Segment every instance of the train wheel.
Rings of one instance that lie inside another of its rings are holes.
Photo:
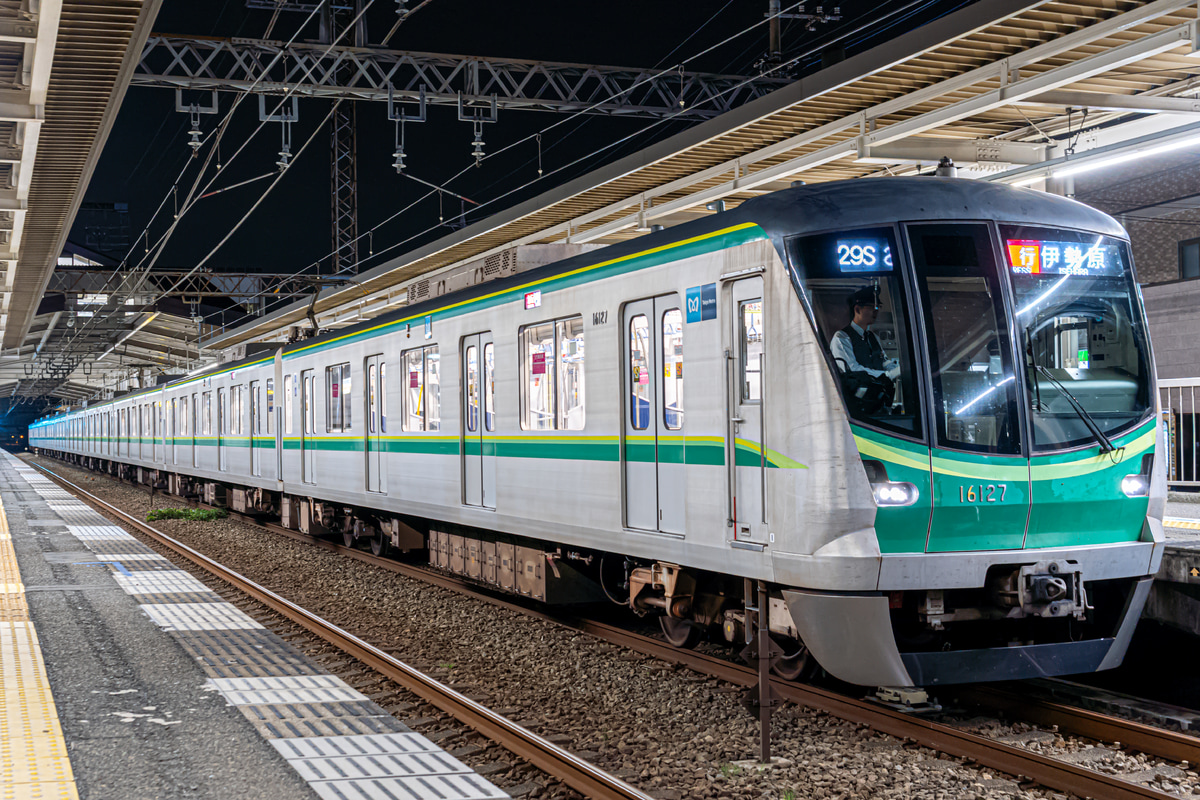
[[[784,655],[775,660],[771,668],[774,673],[785,680],[794,681],[810,678],[815,672],[817,665],[809,650],[803,643],[793,640],[775,641],[783,649]]]
[[[390,536],[381,529],[376,527],[370,541],[371,552],[376,556],[385,556],[388,551],[390,543]]]
[[[702,634],[702,629],[688,621],[678,619],[664,614],[659,617],[660,627],[667,641],[675,647],[686,649],[692,649],[699,641]]]

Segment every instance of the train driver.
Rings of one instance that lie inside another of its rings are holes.
[[[831,353],[840,372],[847,401],[868,414],[877,413],[893,398],[894,382],[900,375],[898,360],[887,358],[877,335],[869,329],[878,316],[878,300],[875,287],[865,287],[856,291],[846,299],[851,320],[849,324],[834,334],[830,344]]]

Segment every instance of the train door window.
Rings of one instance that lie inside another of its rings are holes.
[[[378,400],[377,385],[377,372],[375,363],[368,363],[367,370],[366,398],[367,402],[367,416],[368,432],[372,434],[377,433],[377,416],[376,412]]]
[[[662,354],[663,374],[662,411],[664,423],[668,430],[680,430],[683,425],[684,414],[683,397],[683,318],[680,309],[669,309],[663,313],[661,326],[662,334]]]
[[[283,390],[284,392],[283,405],[284,427],[284,434],[293,434],[293,424],[294,396],[295,392],[293,375],[289,374],[284,376]]]
[[[632,427],[636,430],[645,430],[649,426],[651,399],[651,385],[649,371],[650,355],[649,351],[650,343],[649,321],[645,315],[637,315],[631,319],[629,340],[630,354],[630,381],[631,393],[630,414]]]
[[[406,388],[404,392],[404,431],[440,431],[440,357],[437,345],[407,351],[403,355],[406,374]]]
[[[925,315],[933,389],[932,400],[940,447],[990,454],[1016,454],[1020,452],[1015,379],[1004,320],[998,270],[987,226],[982,224],[947,224],[943,225],[910,225],[908,231]]]
[[[212,435],[212,414],[211,391],[202,393],[202,407],[203,435],[208,436]]]
[[[273,435],[275,431],[274,414],[275,416],[275,400],[274,379],[269,377],[266,381],[266,434]]]
[[[741,398],[743,402],[756,403],[761,401],[761,386],[763,343],[763,300],[759,298],[748,301],[744,301],[739,304],[740,336]]]
[[[922,436],[919,385],[914,365],[913,332],[894,229],[887,227],[849,230],[796,238],[788,241],[790,256],[819,339],[825,347],[849,416],[856,422],[915,437]]]
[[[478,432],[479,428],[480,400],[479,370],[479,354],[477,345],[469,345],[464,353],[466,384],[466,405],[465,428],[467,432]]]
[[[484,426],[486,431],[495,431],[495,380],[494,357],[494,346],[492,342],[486,342],[483,349],[483,368],[484,372],[483,381]]]
[[[249,391],[250,436],[261,435],[261,430],[260,413],[261,399],[259,396],[261,392],[261,388],[258,381],[251,381]]]
[[[387,393],[386,370],[386,362],[381,362],[379,366],[379,380],[378,384],[380,417],[380,433],[387,433]]]
[[[315,433],[315,402],[314,377],[309,373],[303,381],[303,388],[304,396],[303,400],[304,420],[304,431],[307,435]]]
[[[522,428],[527,430],[582,429],[585,423],[585,354],[582,316],[568,318],[529,326],[522,329],[519,336],[521,349]]]

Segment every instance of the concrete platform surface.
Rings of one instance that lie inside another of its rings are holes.
[[[0,526],[0,666],[5,692],[0,724],[0,798],[100,798],[104,800],[220,798],[450,798],[487,800],[508,796],[237,609],[210,590],[15,457],[0,452],[0,511],[8,527]]]

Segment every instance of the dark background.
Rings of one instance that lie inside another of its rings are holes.
[[[519,3],[431,1],[403,23],[388,45],[391,49],[638,67],[670,67],[764,20],[767,0],[714,0],[561,4],[534,0]],[[690,122],[579,116],[543,134],[542,159],[547,177],[537,182],[537,144],[528,141],[445,184],[471,162],[472,125],[458,121],[456,108],[429,107],[429,122],[405,126],[409,173],[481,202],[496,201],[466,216],[472,222],[686,128]],[[85,204],[127,203],[126,214],[82,209],[70,237],[120,261],[129,249],[135,261],[145,252],[141,234],[192,152],[186,145],[189,115],[174,111],[175,93],[166,89],[131,86],[87,192]],[[330,128],[326,124],[259,208],[207,264],[217,270],[295,273],[330,254]],[[784,60],[806,53],[791,73],[796,77],[820,68],[822,49],[827,60],[861,51],[969,3],[960,0],[872,3],[851,1],[838,6],[841,18],[807,30],[801,21],[783,22]],[[391,169],[395,126],[386,118],[386,103],[357,104],[359,229],[361,235],[430,190]],[[183,220],[157,264],[163,268],[192,267],[215,247],[269,185],[270,178],[202,200]],[[182,35],[263,38],[273,12],[246,9],[244,0],[165,0],[153,31]],[[449,231],[439,224],[438,200],[431,197],[383,226],[359,246],[363,271]],[[686,65],[685,70],[753,75],[767,48],[767,24],[762,24]],[[222,188],[275,170],[281,126],[267,123],[212,187]],[[487,154],[563,120],[567,115],[501,110],[498,123],[483,126]],[[257,99],[247,98],[238,109],[220,148],[226,160],[258,127]],[[296,153],[329,111],[330,101],[300,99],[300,121],[293,126],[292,152]],[[367,12],[368,42],[376,46],[396,22],[395,0],[376,0]],[[269,38],[286,42],[307,15],[282,12]],[[150,225],[151,242],[163,234],[172,216],[167,212]],[[446,197],[442,213],[448,222],[463,211],[460,202]],[[180,185],[180,197],[192,183],[202,159],[195,159]],[[203,116],[200,125],[207,135],[220,117]],[[232,105],[234,94],[220,94],[222,116]],[[299,38],[316,40],[315,19]]]

